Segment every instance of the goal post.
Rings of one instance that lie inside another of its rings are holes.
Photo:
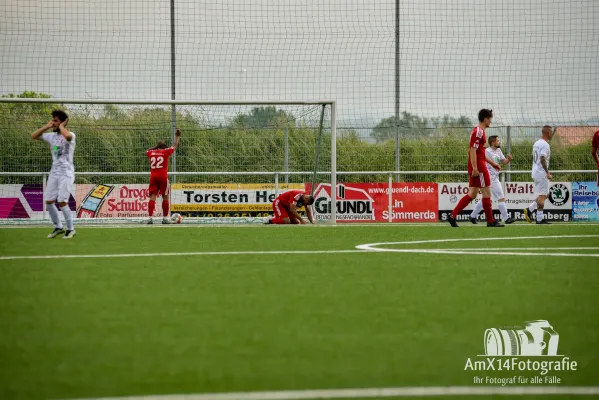
[[[40,223],[48,220],[43,199],[52,161],[46,144],[32,142],[30,134],[49,121],[53,109],[64,109],[69,116],[69,129],[76,133],[75,168],[75,182],[69,204],[77,216],[77,223],[143,222],[147,217],[147,192],[150,166],[144,152],[161,140],[171,146],[172,108],[176,125],[182,130],[181,142],[170,163],[168,176],[171,180],[170,211],[182,214],[188,223],[257,223],[272,214],[271,203],[275,196],[287,190],[296,189],[326,197],[316,217],[320,223],[336,223],[336,194],[335,188],[336,176],[336,102],[329,100],[292,101],[200,101],[176,100],[137,101],[125,100],[34,98],[0,98],[0,128],[5,151],[0,161],[0,223]],[[161,215],[160,198],[156,206],[156,214]]]

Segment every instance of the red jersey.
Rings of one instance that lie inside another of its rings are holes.
[[[599,129],[594,135],[592,141],[592,147],[595,148],[599,148]]]
[[[479,126],[474,127],[470,137],[470,148],[476,149],[477,167],[478,170],[481,171],[487,170],[486,159],[485,144],[487,139],[485,131]],[[468,173],[472,175],[472,166],[470,158],[470,152],[469,150],[468,165]]]
[[[279,200],[279,204],[283,205],[285,208],[289,209],[292,204],[296,205],[298,207],[304,206],[301,201],[301,196],[305,194],[303,190],[291,190],[286,192],[285,192],[277,197],[275,201]]]
[[[175,149],[172,147],[164,149],[153,149],[146,151],[146,156],[150,159],[151,177],[168,178],[168,169],[169,157],[174,153]]]

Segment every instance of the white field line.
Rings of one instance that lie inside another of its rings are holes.
[[[531,251],[564,250],[599,250],[599,247],[533,247],[522,248],[518,247],[507,248],[501,247],[502,248],[494,247],[493,246],[493,250],[498,251]],[[481,251],[481,248],[453,248],[451,249],[446,249],[449,251]]]
[[[512,240],[543,239],[579,238],[599,238],[599,235],[553,235],[549,236],[545,235],[546,236],[530,236],[508,237],[490,237],[468,238],[435,239],[411,241],[391,242],[383,242],[360,245],[355,247],[362,250],[387,251],[391,249],[387,249],[380,248],[377,246],[394,245],[407,245],[420,244],[441,243],[456,242],[479,241],[489,241]]]
[[[599,386],[593,386],[489,386],[447,386],[443,387],[401,387],[379,388],[333,389],[285,391],[247,392],[191,394],[177,394],[98,398],[86,400],[292,400],[325,399],[376,398],[397,397],[421,397],[444,396],[480,396],[505,395],[509,396],[546,395],[575,395],[586,396],[599,395]]]
[[[599,257],[599,254],[589,253],[556,253],[522,252],[489,251],[484,250],[472,251],[464,251],[448,249],[446,250],[422,249],[383,249],[382,253],[409,253],[432,254],[448,254],[471,255],[488,256],[486,255],[509,256],[532,256],[555,257]]]
[[[161,253],[141,253],[119,254],[85,254],[63,255],[49,255],[27,256],[1,256],[0,260],[16,260],[39,259],[69,259],[92,258],[118,258],[141,257],[157,257],[202,256],[235,255],[282,255],[305,254],[327,254],[350,253],[369,253],[369,251],[352,249],[348,250],[298,250],[276,251],[229,251],[217,252],[213,251],[201,252],[183,252]]]
[[[395,253],[451,254],[477,255],[481,254],[490,255],[525,256],[585,257],[599,257],[599,254],[585,253],[548,253],[493,251],[475,251],[468,249],[392,249],[378,247],[385,245],[421,244],[467,241],[487,241],[527,239],[584,238],[599,237],[599,235],[559,235],[557,236],[537,236],[482,238],[448,239],[377,243],[359,245],[353,250],[290,250],[260,251],[226,251],[218,252],[214,251],[198,252],[147,253],[101,254],[75,254],[24,256],[0,256],[0,260],[64,259],[101,258],[161,257],[239,255],[280,255],[303,254],[329,254],[352,253],[378,253],[382,252]],[[560,248],[565,250],[570,248]]]
[[[523,249],[516,249],[517,251],[506,251],[506,249],[497,248],[493,248],[493,250],[483,249],[402,249],[379,247],[382,246],[407,245],[456,242],[495,241],[512,240],[549,239],[576,238],[592,238],[599,237],[599,235],[556,235],[554,236],[535,236],[513,237],[477,238],[461,238],[424,240],[395,242],[385,242],[360,245],[356,246],[356,249],[373,251],[403,253],[445,254],[476,255],[521,256],[582,257],[599,257],[599,254],[587,253],[559,253],[549,252],[543,253],[522,251]],[[563,248],[562,246],[561,250],[574,250],[577,248]]]

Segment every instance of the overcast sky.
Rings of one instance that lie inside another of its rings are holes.
[[[474,119],[480,107],[494,108],[499,123],[536,123],[586,120],[599,116],[599,1],[589,0],[554,1],[540,0],[400,0],[401,73],[400,78],[400,109],[425,116],[466,115]],[[340,119],[344,125],[361,126],[394,114],[395,67],[394,0],[176,0],[177,46],[177,99],[236,100],[276,100],[337,99]],[[170,99],[170,0],[0,0],[0,95],[28,90],[47,92],[55,97],[133,99]]]

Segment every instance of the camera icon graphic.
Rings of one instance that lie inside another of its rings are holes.
[[[523,326],[519,326],[485,329],[484,338],[485,354],[489,356],[556,356],[558,349],[559,335],[546,320],[526,321]]]

